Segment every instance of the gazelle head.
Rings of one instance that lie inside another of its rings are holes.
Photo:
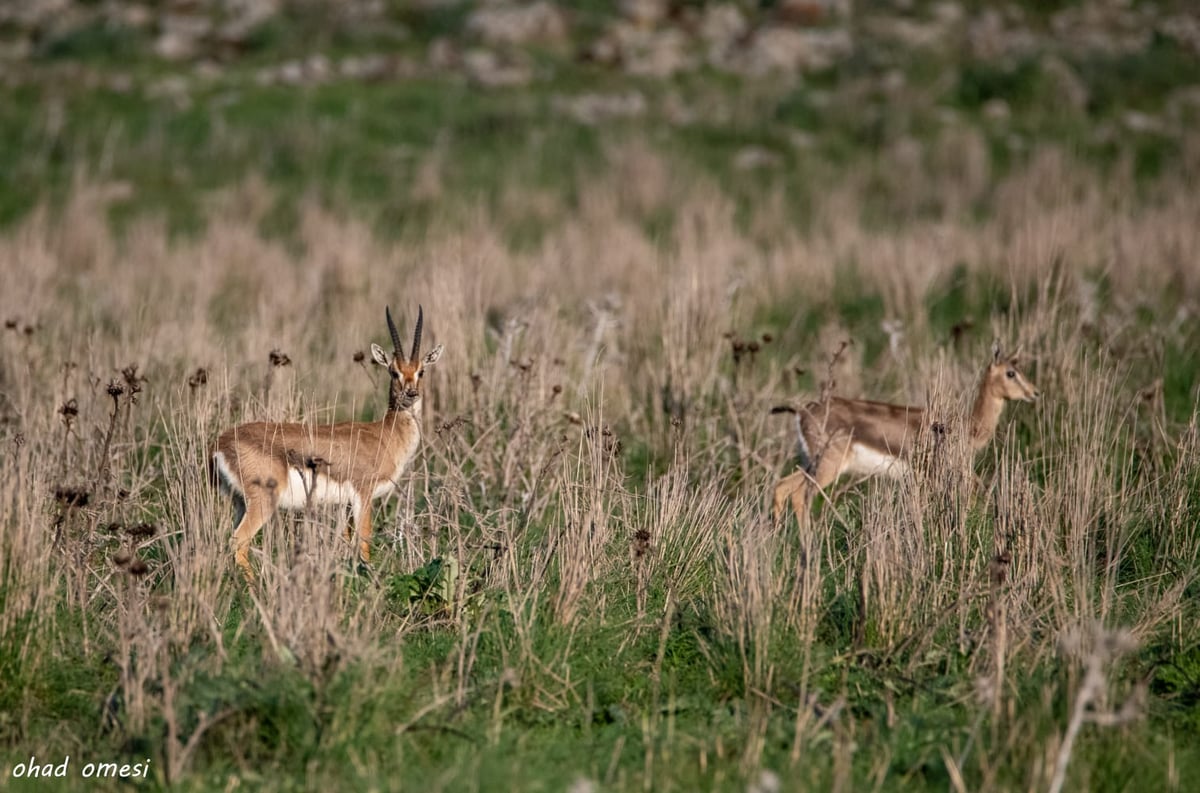
[[[993,358],[983,375],[986,392],[1003,400],[1034,402],[1040,397],[1040,390],[1024,376],[1018,367],[1019,352],[1006,356],[1002,354],[1000,344],[996,341],[993,347]]]
[[[419,306],[411,352],[406,356],[398,331],[390,313],[390,307],[384,310],[393,345],[393,352],[390,356],[377,344],[371,344],[372,356],[375,362],[387,369],[391,378],[389,401],[389,410],[408,410],[419,402],[421,395],[421,381],[425,367],[434,364],[441,357],[444,347],[440,344],[424,356],[420,356],[420,350],[423,321],[423,309]]]

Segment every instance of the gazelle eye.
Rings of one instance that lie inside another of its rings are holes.
[[[1011,379],[1011,378],[1015,378],[1016,374],[1015,370],[1011,369],[1010,369],[1006,371],[1006,376]]]
[[[423,377],[425,373],[423,369],[418,372],[418,378],[422,378]]]

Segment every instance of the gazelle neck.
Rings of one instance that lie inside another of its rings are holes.
[[[994,437],[1004,405],[1004,398],[994,395],[988,388],[987,372],[980,379],[970,417],[970,440],[972,450],[977,451],[988,444]]]

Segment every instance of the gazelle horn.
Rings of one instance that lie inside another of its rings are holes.
[[[423,323],[423,309],[419,304],[418,311],[418,316],[415,328],[414,336],[410,361],[413,364],[417,363],[420,350],[421,339]]]
[[[390,313],[390,307],[386,307],[385,310],[387,322],[393,343],[394,352],[397,357],[403,357],[403,349],[399,334]]]

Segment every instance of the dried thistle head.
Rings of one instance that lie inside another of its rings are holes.
[[[67,426],[70,427],[74,419],[79,415],[78,401],[73,397],[64,402],[59,408],[58,412],[62,417],[62,419]]]
[[[952,344],[957,348],[966,334],[974,328],[974,321],[969,317],[965,317],[951,327]]]
[[[199,387],[206,385],[208,381],[209,374],[207,369],[203,367],[199,367],[195,371],[188,379],[187,383],[190,389],[194,390]]]
[[[137,403],[137,394],[141,393],[143,384],[148,382],[147,378],[138,372],[138,365],[135,363],[125,367],[121,370],[121,374],[133,402]]]
[[[152,536],[157,533],[158,528],[156,524],[149,522],[143,522],[126,527],[126,532],[129,536],[137,538],[144,538]]]
[[[269,362],[272,367],[282,367],[291,365],[291,360],[289,356],[278,349],[272,349],[269,354]]]
[[[646,555],[650,550],[651,546],[651,535],[648,529],[643,528],[636,531],[633,538],[632,548],[634,557],[639,559]]]
[[[55,500],[67,507],[77,507],[81,508],[87,506],[90,500],[90,493],[86,490],[76,488],[59,486],[53,493]]]

